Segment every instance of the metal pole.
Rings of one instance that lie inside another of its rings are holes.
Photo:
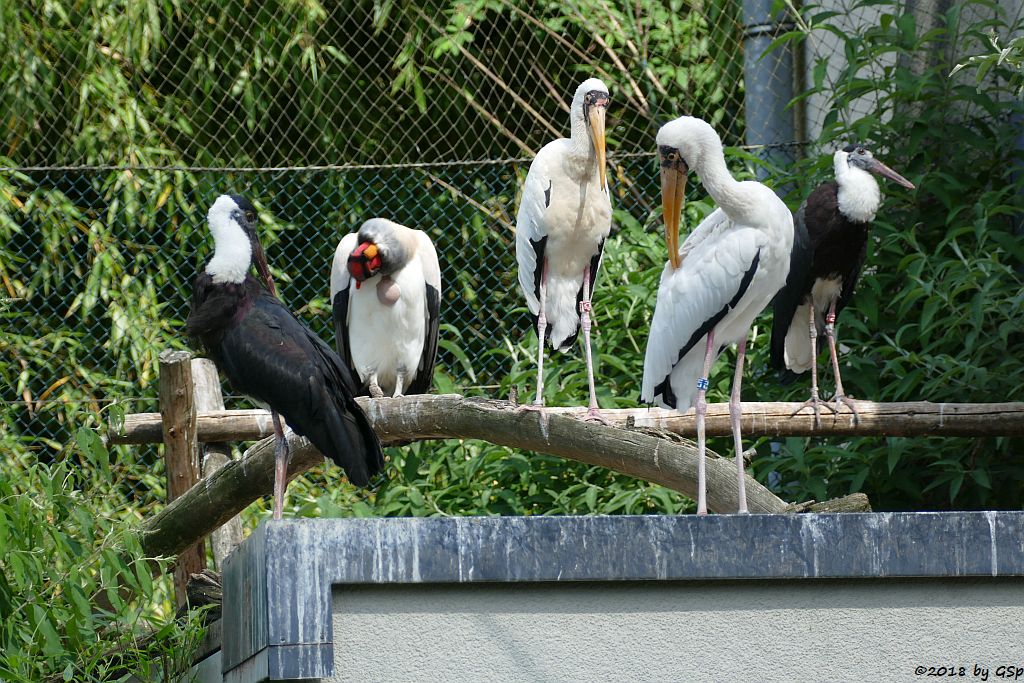
[[[791,46],[786,45],[765,54],[767,48],[775,37],[793,28],[793,24],[783,21],[784,15],[772,15],[773,0],[743,0],[745,105],[746,117],[746,141],[748,145],[766,145],[754,153],[772,165],[788,169],[796,159],[797,140],[794,110],[785,108],[794,95],[794,60]],[[757,177],[762,180],[769,175],[768,169],[761,167],[757,169]]]

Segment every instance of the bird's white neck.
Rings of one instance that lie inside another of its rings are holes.
[[[849,165],[844,157],[841,161],[837,157],[834,167],[838,188],[837,199],[840,212],[851,221],[864,223],[873,221],[881,201],[880,189],[876,180],[872,174],[862,169]]]
[[[248,237],[235,220],[231,218],[228,212],[219,210],[221,207],[215,205],[208,214],[208,220],[215,244],[214,254],[205,269],[215,283],[241,283],[248,273],[252,260],[252,247]]]
[[[567,159],[570,168],[567,170],[583,180],[592,176],[596,179],[597,175],[597,157],[592,139],[582,114],[574,109],[571,117],[570,152]]]
[[[728,170],[721,144],[715,139],[714,144],[709,141],[704,143],[700,159],[695,169],[704,188],[716,203],[733,220],[740,223],[751,224],[751,219],[756,218],[758,202],[751,192],[751,184],[737,181]]]

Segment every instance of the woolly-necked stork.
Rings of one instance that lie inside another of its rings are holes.
[[[795,218],[796,236],[793,249],[790,275],[775,299],[771,347],[772,366],[783,373],[783,382],[787,379],[786,368],[794,374],[812,370],[811,398],[804,404],[813,407],[816,428],[820,423],[820,416],[816,362],[817,352],[816,336],[824,333],[828,339],[832,365],[836,382],[835,407],[824,404],[835,413],[842,402],[848,405],[856,418],[856,407],[844,392],[837,358],[834,325],[836,316],[850,300],[866,257],[868,231],[881,201],[881,191],[872,173],[888,178],[912,190],[912,183],[874,157],[869,149],[855,143],[835,152],[833,159],[836,179],[819,185],[797,211]]]
[[[269,268],[256,233],[257,217],[254,206],[243,197],[220,195],[206,216],[215,242],[214,255],[195,281],[191,311],[186,323],[187,334],[198,339],[234,389],[270,406],[271,410],[281,414],[295,432],[308,438],[317,449],[344,469],[350,481],[363,487],[383,466],[382,448],[366,417],[354,399],[356,388],[352,375],[342,360],[249,272],[254,264],[264,281],[271,287]],[[275,454],[274,519],[280,519],[287,477],[288,447],[278,421],[274,421],[277,443]]]
[[[374,218],[364,222],[357,233],[349,233],[339,242],[332,266],[330,288],[338,352],[361,381],[363,391],[374,397],[426,393],[431,387],[437,348],[441,287],[439,262],[434,246],[426,233],[406,227],[383,218]]]
[[[516,246],[520,285],[534,319],[538,340],[538,374],[535,406],[543,407],[543,367],[545,339],[557,350],[567,350],[575,342],[581,327],[583,331],[590,399],[587,419],[602,421],[596,397],[590,337],[591,323],[591,297],[600,265],[603,247],[611,226],[611,207],[606,178],[605,120],[610,99],[608,89],[602,81],[592,78],[577,86],[570,109],[571,136],[550,142],[540,150],[531,165],[525,181],[517,217]]]
[[[698,468],[698,514],[706,514],[705,437],[706,392],[709,373],[717,353],[728,344],[737,342],[737,358],[730,403],[739,489],[739,513],[747,512],[740,428],[741,406],[741,382],[747,334],[754,319],[786,281],[793,239],[792,213],[771,189],[755,181],[736,181],[727,169],[720,138],[709,124],[697,118],[683,116],[663,126],[656,135],[661,167],[663,209],[669,258],[662,274],[646,352],[641,400],[685,412],[696,401],[699,455]],[[704,187],[719,207],[703,220],[678,248],[678,229],[688,171],[696,170]]]

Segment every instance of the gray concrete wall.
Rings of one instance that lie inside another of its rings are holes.
[[[911,667],[1024,665],[1024,512],[578,517],[543,517],[286,520],[263,523],[225,563],[221,666],[225,683],[260,683],[266,680],[799,680],[832,681],[913,680]]]
[[[1024,580],[947,580],[752,582],[657,582],[491,585],[441,585],[343,586],[334,590],[334,674],[329,681],[588,681],[877,681],[934,680],[914,673],[917,666],[963,666],[970,675],[977,664],[988,669],[990,681],[999,665],[1024,666]]]

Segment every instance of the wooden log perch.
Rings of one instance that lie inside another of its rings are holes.
[[[196,424],[196,408],[194,400],[191,366],[191,354],[185,351],[164,351],[159,355],[161,420],[168,485],[168,499],[171,503],[185,494],[197,482],[199,469]],[[173,571],[176,603],[180,607],[187,603],[186,588],[189,575],[203,571],[205,564],[205,551],[202,535],[193,538],[190,546],[182,548]]]
[[[825,408],[821,412],[822,426],[815,430],[812,411],[799,403],[771,402],[743,402],[742,430],[745,437],[774,436],[1024,436],[1024,403],[998,403],[962,404],[919,402],[885,403],[857,401],[859,420],[855,421],[849,410],[845,408],[835,415]],[[220,412],[199,412],[197,417],[198,439],[203,442],[249,440],[263,438],[273,433],[269,413],[265,410],[235,410]],[[692,438],[697,435],[693,410],[681,415],[674,411],[657,408],[633,408],[629,409],[606,409],[601,412],[612,426],[631,426],[652,428]],[[107,439],[110,444],[159,443],[162,437],[159,413],[126,414],[122,430],[108,432]],[[708,405],[707,432],[708,436],[727,436],[731,434],[727,402]],[[582,415],[586,408],[548,408],[548,413],[562,415]]]
[[[359,399],[379,436],[385,441],[448,438],[481,439],[515,448],[538,451],[616,470],[694,496],[697,465],[696,447],[692,443],[667,440],[642,431],[595,425],[560,413],[548,414],[546,429],[537,410],[517,410],[508,402],[466,398],[456,395],[433,396],[429,395],[389,399]],[[178,552],[199,536],[208,534],[260,496],[270,493],[273,481],[273,439],[268,438],[250,447],[241,460],[234,461],[201,482],[145,523],[141,533],[144,550],[152,555],[170,555]],[[734,512],[737,508],[736,472],[733,461],[715,456],[706,458],[708,509],[718,512]],[[292,456],[288,477],[294,477],[323,461],[323,456],[303,438],[289,432],[288,438]],[[764,513],[787,511],[787,504],[748,475],[746,485],[749,511]]]
[[[218,371],[213,361],[206,358],[194,358],[192,362],[192,374],[194,386],[194,399],[197,410],[220,412],[225,410]],[[214,559],[218,569],[222,567],[225,559],[243,540],[241,518],[236,516],[228,521],[210,536]],[[206,478],[232,461],[231,450],[228,443],[203,443],[205,452],[202,456],[202,476]]]

